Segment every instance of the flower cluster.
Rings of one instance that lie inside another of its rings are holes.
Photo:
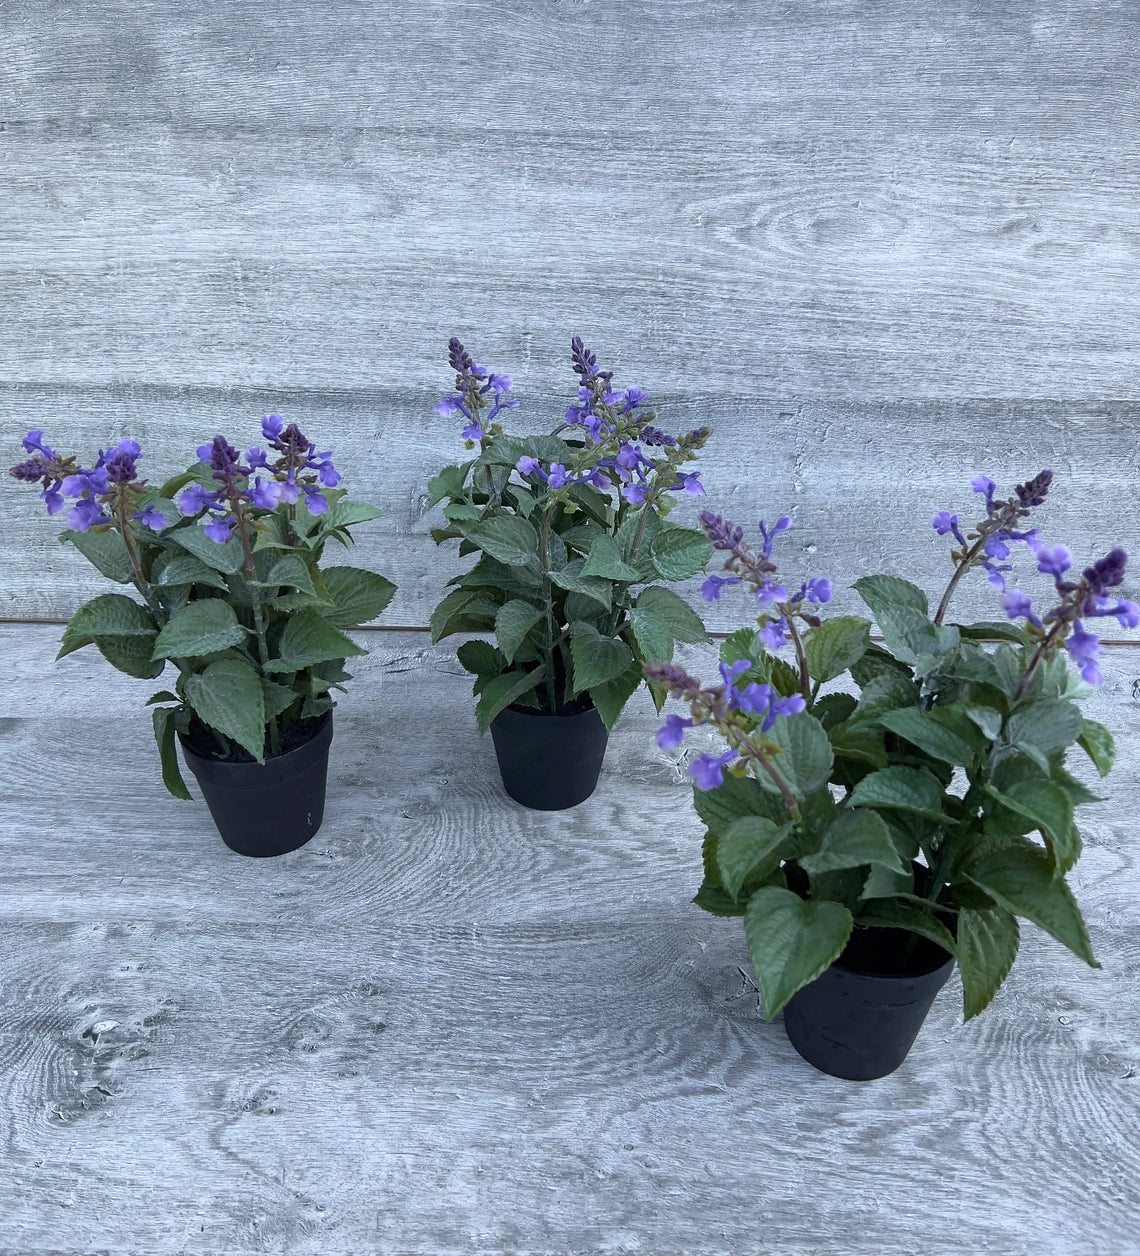
[[[198,458],[212,468],[212,479],[219,483],[219,488],[210,492],[201,484],[191,484],[178,496],[177,506],[185,517],[207,512],[211,519],[203,531],[218,544],[228,541],[245,505],[261,510],[273,510],[282,503],[290,507],[290,517],[301,499],[312,516],[327,513],[328,501],[320,488],[336,488],[342,477],[333,464],[331,451],[320,452],[295,424],[286,424],[280,416],[270,415],[262,418],[262,437],[278,456],[273,459],[260,446],[247,449],[244,464],[238,451],[221,434],[197,449]]]
[[[1098,684],[1102,679],[1098,661],[1100,654],[1100,638],[1086,628],[1084,620],[1095,618],[1115,618],[1122,628],[1140,627],[1140,607],[1134,602],[1117,598],[1109,592],[1123,583],[1127,559],[1124,550],[1118,547],[1084,570],[1078,580],[1065,578],[1073,565],[1071,552],[1062,545],[1046,547],[1034,538],[1030,542],[1037,559],[1037,572],[1053,577],[1055,590],[1061,596],[1058,604],[1042,614],[1036,613],[1031,597],[1017,590],[1006,592],[1002,606],[1010,619],[1024,618],[1033,634],[1042,639],[1039,654],[1049,654],[1059,643],[1068,652],[1087,683]]]
[[[968,535],[963,533],[958,515],[945,510],[940,511],[932,518],[932,526],[939,536],[951,535],[959,546],[951,555],[956,567],[963,571],[976,563],[987,571],[990,583],[1003,592],[1007,591],[1005,576],[1013,567],[1005,561],[1011,556],[1011,544],[1019,542],[1032,544],[1038,536],[1038,528],[1020,529],[1017,525],[1034,508],[1044,503],[1054,474],[1047,468],[1025,483],[1017,485],[1013,495],[1006,499],[998,500],[996,482],[984,475],[976,476],[971,483],[972,489],[984,497],[987,515]]]
[[[507,395],[513,386],[511,377],[490,372],[475,363],[459,339],[453,336],[449,342],[449,362],[456,375],[456,393],[443,398],[434,408],[435,412],[446,417],[458,413],[468,421],[461,433],[469,448],[473,448],[476,442],[482,443],[501,433],[502,429],[495,421],[501,411],[513,408],[519,404],[517,400],[508,400]],[[485,416],[481,412],[488,407],[489,411]]]
[[[798,617],[815,627],[819,618],[804,612],[804,604],[821,605],[830,601],[832,594],[831,581],[821,577],[805,581],[793,595],[786,586],[775,582],[777,567],[771,557],[774,541],[793,526],[789,516],[782,516],[770,527],[763,519],[758,523],[763,546],[758,553],[745,542],[743,528],[709,511],[701,512],[700,521],[714,548],[728,554],[722,568],[731,575],[710,575],[702,586],[702,595],[706,601],[718,601],[725,587],[748,584],[761,612],[761,637],[768,650],[777,651],[795,636],[794,621]]]
[[[692,761],[689,769],[698,789],[706,792],[723,784],[723,768],[739,759],[760,761],[770,766],[772,754],[763,739],[780,717],[802,712],[806,705],[803,695],[781,696],[771,685],[753,682],[741,687],[736,683],[751,666],[746,659],[729,664],[719,663],[722,685],[706,688],[676,663],[652,664],[646,668],[646,675],[673,696],[689,703],[690,719],[670,713],[657,735],[658,745],[665,750],[681,745],[687,728],[711,723],[725,736],[730,748],[720,756],[702,754]]]
[[[74,499],[74,505],[68,510],[67,523],[72,531],[87,532],[92,526],[110,523],[122,515],[155,531],[163,530],[168,521],[152,506],[134,510],[146,484],[138,478],[137,464],[142,456],[139,444],[127,438],[107,450],[100,450],[93,468],[81,468],[73,455],[61,456],[44,441],[42,429],[27,432],[22,447],[31,457],[10,469],[10,474],[19,481],[42,484],[41,496],[49,515],[59,514],[65,507],[67,499]]]

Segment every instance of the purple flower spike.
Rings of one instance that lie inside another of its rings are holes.
[[[696,788],[702,791],[709,791],[724,784],[723,768],[738,757],[737,750],[730,750],[718,758],[708,754],[701,755],[690,764],[690,774],[694,780]]]
[[[668,714],[665,725],[659,729],[656,736],[658,746],[663,750],[676,748],[683,742],[685,730],[693,725],[693,720],[685,718],[675,714]]]

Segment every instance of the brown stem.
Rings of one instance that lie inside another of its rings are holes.
[[[972,567],[983,550],[986,543],[994,533],[1013,525],[1017,519],[1016,514],[1011,515],[1009,507],[980,524],[978,539],[965,555],[953,574],[943,595],[933,621],[935,625],[941,625],[952,597],[965,573]]]
[[[779,607],[787,624],[799,665],[800,683],[800,688],[806,703],[811,703],[811,684],[808,666],[802,640],[795,625],[793,614],[787,604],[780,604]]]
[[[1015,703],[1023,697],[1033,676],[1045,655],[1050,652],[1056,641],[1058,635],[1066,625],[1065,620],[1058,620],[1040,643],[1013,697]]]

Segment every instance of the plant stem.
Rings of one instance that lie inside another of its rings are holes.
[[[806,703],[811,704],[813,697],[808,666],[802,640],[795,624],[794,617],[787,604],[779,605],[792,640],[798,662],[800,678],[800,689]]]
[[[993,534],[1016,522],[1016,515],[1011,520],[1006,509],[993,516],[980,525],[978,538],[965,555],[953,574],[943,595],[933,621],[935,625],[941,625],[952,597],[961,579],[974,563],[983,550],[985,545]]]
[[[230,499],[231,508],[235,516],[244,556],[248,587],[255,625],[262,676],[269,657],[264,614],[261,602],[261,591],[255,586],[256,576],[255,561],[240,500],[235,492]],[[280,753],[280,739],[276,715],[267,720],[271,754]]]
[[[1015,703],[1023,697],[1033,676],[1046,653],[1050,651],[1055,642],[1058,635],[1066,625],[1064,620],[1058,620],[1040,643],[1013,697]]]
[[[546,649],[548,660],[547,672],[545,680],[550,713],[556,713],[557,703],[554,674],[555,627],[554,620],[552,584],[549,572],[549,539],[553,512],[549,505],[544,514],[540,543],[540,559],[543,571],[544,589],[546,604]]]

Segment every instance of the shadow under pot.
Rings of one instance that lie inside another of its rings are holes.
[[[256,858],[277,856],[297,849],[313,838],[321,826],[325,801],[328,758],[333,732],[331,711],[315,722],[309,738],[299,745],[267,759],[264,764],[205,756],[191,747],[184,735],[178,734],[185,761],[196,778],[216,826],[226,846],[237,853]]]
[[[952,955],[932,941],[895,928],[857,928],[841,956],[817,979],[796,993],[784,1009],[785,1033],[799,1054],[820,1071],[848,1080],[870,1080],[889,1075],[902,1064],[915,1041],[939,991],[946,984],[955,963]],[[908,955],[907,950],[911,937],[917,941]]]
[[[503,710],[491,723],[491,731],[503,786],[510,797],[528,808],[547,811],[568,809],[590,798],[597,785],[608,741],[608,733],[596,708],[592,704],[585,709],[569,713],[551,713],[511,706]]]

